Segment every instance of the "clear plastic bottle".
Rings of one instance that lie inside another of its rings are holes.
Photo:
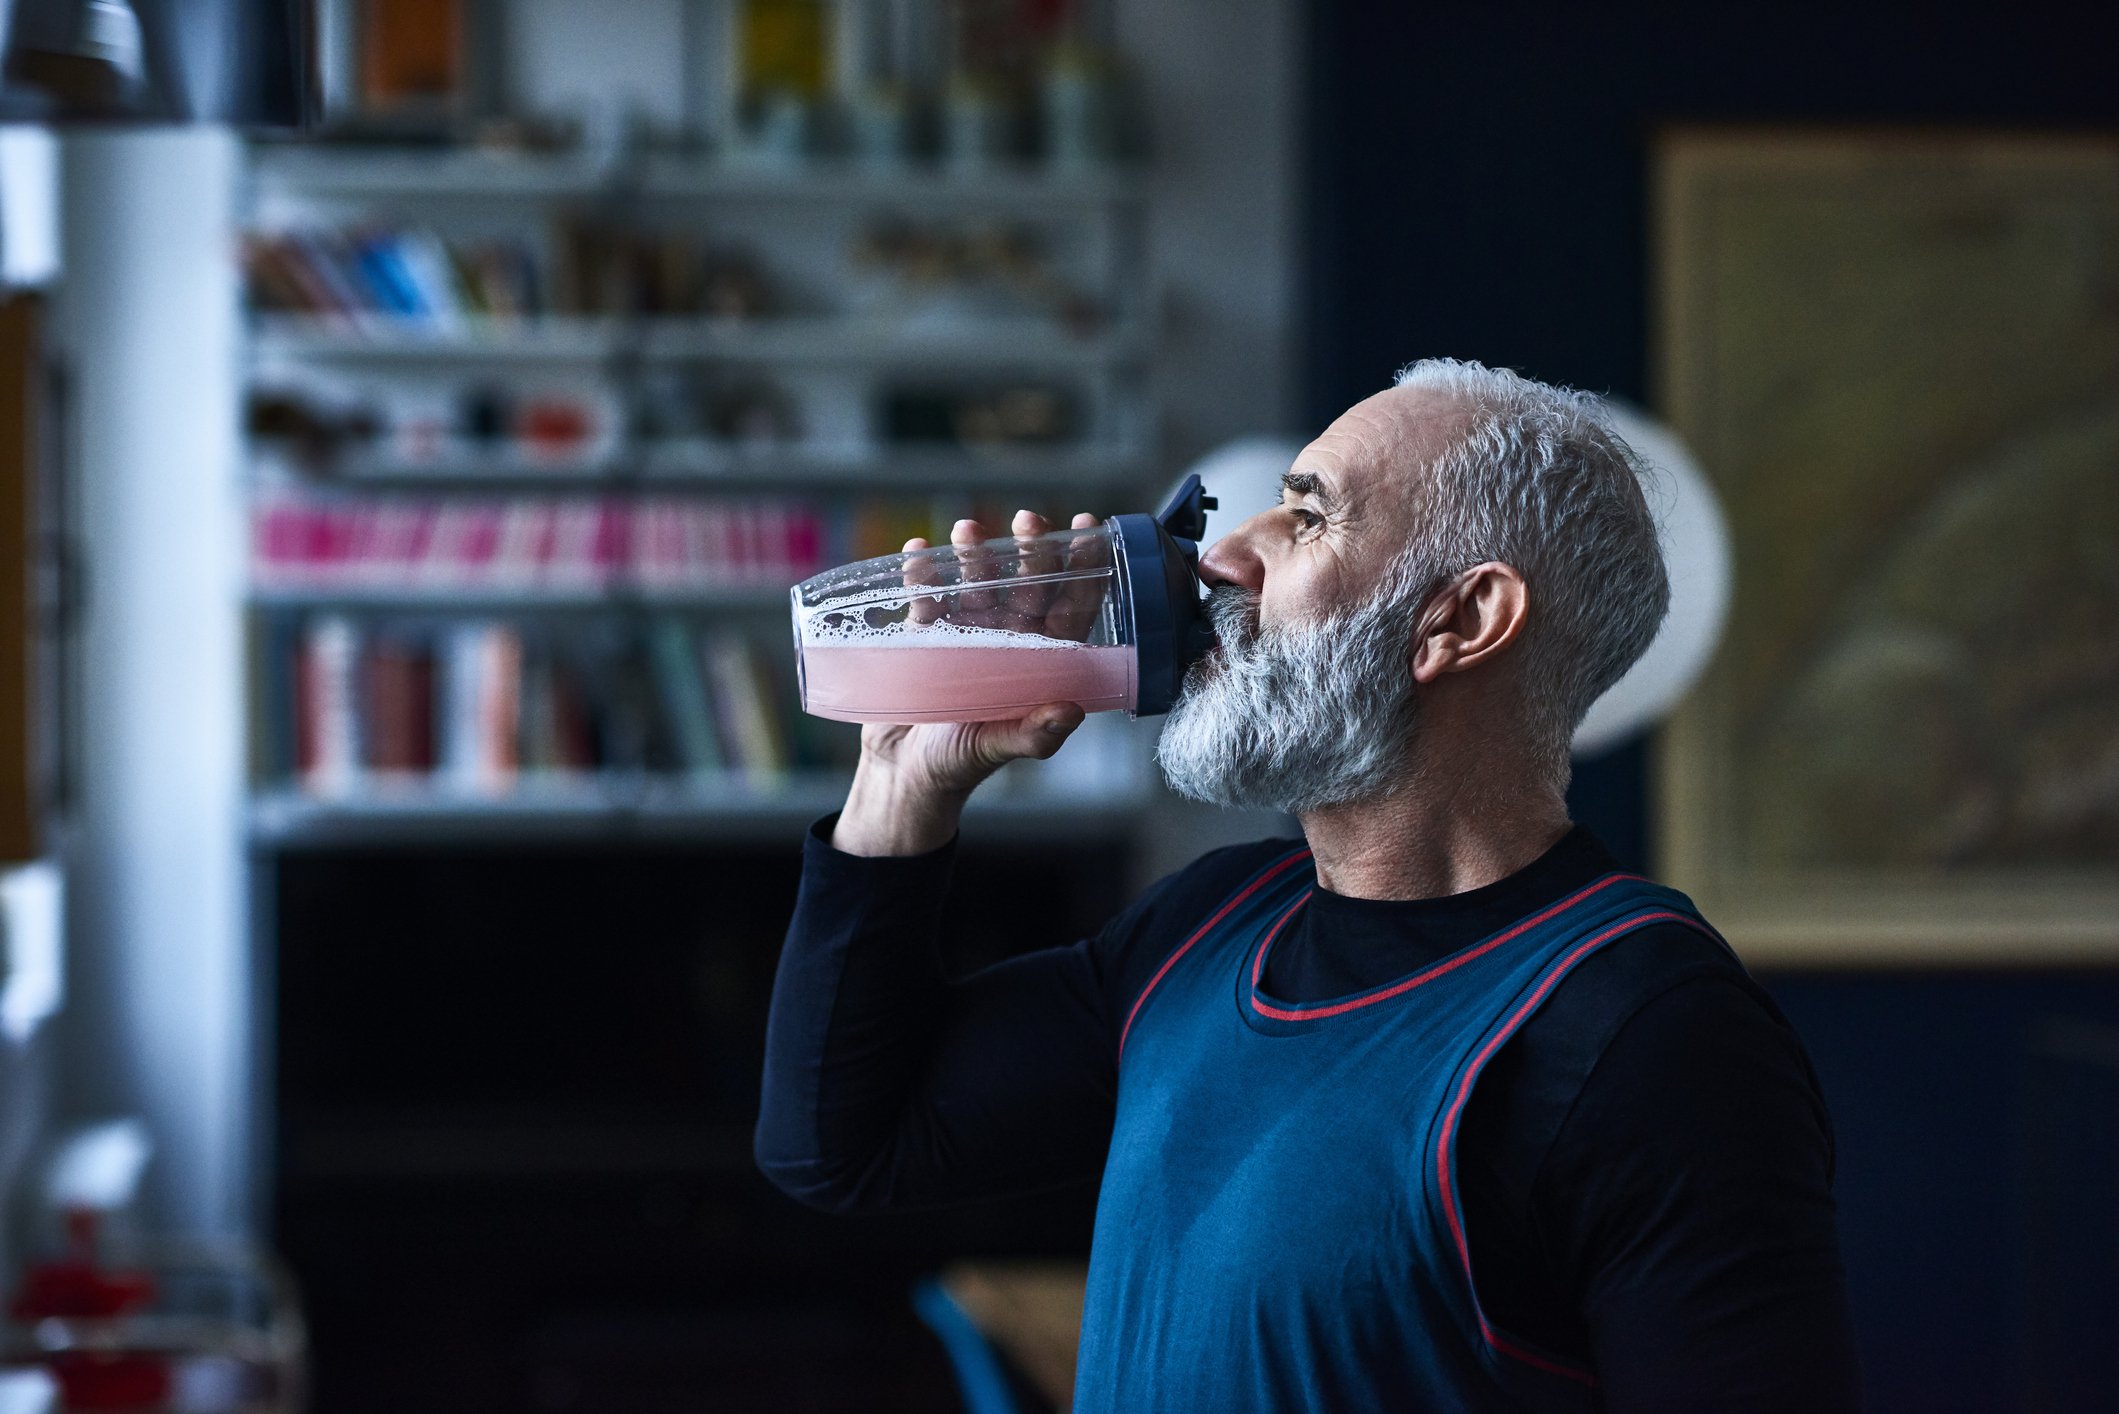
[[[793,590],[802,707],[811,714],[849,721],[898,723],[1008,719],[1051,702],[1076,702],[1088,711],[1134,710],[1138,699],[1137,659],[1119,566],[1122,554],[1112,521],[1100,526],[991,540],[970,547],[940,546],[857,562],[816,575]]]

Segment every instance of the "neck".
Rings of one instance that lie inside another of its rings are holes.
[[[1439,770],[1434,762],[1416,761],[1396,788],[1375,798],[1305,813],[1300,818],[1321,886],[1337,894],[1363,899],[1402,900],[1442,897],[1485,886],[1527,867],[1555,844],[1571,827],[1563,797],[1526,766],[1497,770],[1491,762],[1477,769]]]

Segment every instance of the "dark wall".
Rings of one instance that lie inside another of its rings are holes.
[[[1959,125],[2037,129],[2119,128],[2119,7],[2051,3],[1910,6],[1563,4],[1432,6],[1309,0],[1304,180],[1307,188],[1305,423],[1318,427],[1421,355],[1463,356],[1653,404],[1647,164],[1654,133],[1680,123]],[[2119,1174],[2104,1151],[2073,1149],[2048,1133],[2119,1132],[2119,1097],[2094,1065],[2056,1062],[2049,1039],[2089,1023],[2119,1026],[2119,976],[2103,971],[2067,975],[1814,975],[1767,978],[1812,1048],[1840,1129],[1842,1233],[1874,1407],[1926,1411],[2099,1407],[2070,1391],[2065,1321],[2110,1313],[2119,1260],[2100,1269],[2067,1252],[2108,1252],[2109,1224],[2072,1242],[2046,1240],[2055,1213],[2119,1211]],[[1573,806],[1625,859],[1645,861],[1654,847],[1644,788],[1647,752],[1637,743],[1579,769]],[[2106,1201],[2079,1204],[2086,1185]]]
[[[1503,364],[1532,375],[1641,399],[1649,393],[1646,153],[1654,132],[1675,122],[1956,124],[2110,127],[2119,119],[2119,7],[2032,0],[2019,4],[1880,6],[1804,3],[1423,6],[1313,0],[1306,107],[1308,416],[1319,423],[1386,382],[1394,369],[1417,356],[1443,354]]]
[[[1054,1257],[1086,1252],[1095,1196],[1090,1186],[941,1213],[846,1219],[807,1211],[768,1186],[751,1157],[768,1000],[799,872],[798,842],[736,846],[577,839],[552,843],[324,848],[260,855],[261,905],[273,922],[273,1243],[301,1283],[311,1336],[315,1414],[500,1414],[618,1410],[933,1411],[956,1407],[942,1348],[921,1331],[908,1297],[914,1279],[962,1256]],[[1121,907],[1126,840],[1075,839],[1059,854],[1048,845],[966,844],[941,924],[945,961],[957,971],[1084,936]]]

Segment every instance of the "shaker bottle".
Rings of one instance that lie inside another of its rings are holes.
[[[1074,702],[1087,711],[1124,710],[1136,716],[1168,711],[1190,665],[1212,641],[1196,567],[1206,512],[1216,504],[1191,475],[1158,515],[1123,514],[1091,527],[996,539],[971,546],[940,546],[869,559],[823,572],[794,587],[792,597],[801,706],[812,715],[857,722],[962,722],[1016,718],[1045,703]]]

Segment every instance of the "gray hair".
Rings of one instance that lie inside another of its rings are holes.
[[[1569,776],[1569,742],[1588,709],[1649,647],[1667,611],[1670,591],[1656,531],[1642,488],[1645,469],[1614,430],[1599,398],[1472,362],[1427,358],[1402,369],[1395,381],[1399,388],[1433,389],[1452,398],[1468,414],[1465,424],[1426,470],[1420,527],[1385,581],[1402,591],[1410,577],[1424,580],[1420,598],[1483,561],[1500,561],[1519,571],[1530,589],[1531,614],[1521,643],[1526,731],[1561,787]]]

